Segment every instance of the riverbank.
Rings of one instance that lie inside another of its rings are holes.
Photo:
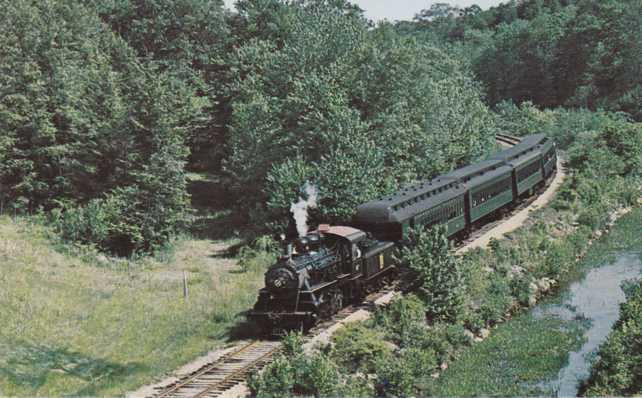
[[[580,388],[580,394],[588,396],[632,396],[642,394],[642,279],[636,283],[628,284],[625,289],[627,301],[620,306],[620,316],[615,326],[605,342],[601,345],[598,354],[598,360],[594,363],[589,380]]]
[[[567,393],[569,380],[574,383],[570,388],[575,388],[574,374],[559,373],[569,362],[570,353],[579,350],[587,343],[591,343],[589,350],[596,347],[593,335],[586,336],[588,332],[595,333],[591,326],[595,320],[585,317],[575,301],[565,302],[566,295],[562,294],[541,303],[537,310],[522,314],[496,327],[489,338],[464,350],[456,361],[452,362],[439,378],[425,377],[421,388],[426,395],[450,396],[473,395],[549,395],[559,391]],[[639,230],[642,223],[642,209],[638,207],[634,211],[618,220],[609,233],[604,235],[589,248],[584,258],[579,264],[573,280],[566,281],[560,291],[567,292],[573,289],[573,282],[577,282],[579,274],[583,276],[608,264],[613,265],[618,255],[630,254],[628,259],[621,260],[624,267],[631,262],[631,252],[637,260],[642,252],[642,235]],[[546,311],[545,308],[559,308],[567,304],[568,313],[561,315],[559,311]],[[612,275],[621,275],[619,270]],[[599,334],[605,334],[602,329]],[[575,358],[576,364],[580,358]]]

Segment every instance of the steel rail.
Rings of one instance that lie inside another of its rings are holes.
[[[248,343],[236,350],[226,354],[209,364],[169,386],[164,388],[152,396],[156,398],[164,398],[181,396],[200,397],[213,392],[213,396],[219,395],[225,390],[231,387],[229,383],[237,384],[236,379],[240,382],[247,372],[258,366],[264,365],[264,362],[281,349],[281,342],[255,340]],[[192,390],[194,389],[200,390],[192,394],[186,395],[184,390]],[[221,391],[212,391],[222,386]],[[219,379],[215,376],[223,376]]]

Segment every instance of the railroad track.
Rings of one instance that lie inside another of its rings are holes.
[[[189,397],[198,398],[206,397],[210,398],[219,397],[228,390],[245,380],[250,373],[259,370],[271,361],[272,357],[282,349],[282,344],[278,341],[255,340],[238,346],[234,350],[211,362],[190,374],[169,385],[157,388],[154,394],[149,397],[156,398],[185,398]],[[310,340],[331,326],[341,321],[360,309],[372,309],[376,299],[383,296],[393,290],[398,290],[399,284],[395,283],[367,296],[363,303],[346,307],[329,320],[321,322],[311,329],[305,339]],[[502,215],[499,219],[493,220],[475,230],[468,239],[460,242],[460,246],[464,246],[497,225],[507,215]],[[496,137],[498,142],[513,146],[520,142],[520,138],[498,133]],[[510,214],[530,204],[534,199],[529,198],[510,210]]]
[[[250,372],[261,370],[282,348],[281,341],[259,340],[254,340],[239,346],[232,351],[171,384],[156,389],[155,393],[148,397],[153,398],[201,398],[206,397],[210,398],[219,397],[228,390],[240,383],[245,381]],[[396,284],[384,288],[367,296],[361,304],[348,306],[344,308],[329,320],[322,321],[311,329],[305,337],[303,341],[309,341],[328,328],[346,318],[360,309],[370,309],[375,306],[374,301],[395,289]]]
[[[501,144],[505,144],[509,146],[513,146],[520,142],[522,140],[518,137],[512,136],[511,135],[503,134],[498,133],[497,135],[496,133],[496,140]]]
[[[183,397],[192,397],[196,398],[207,397],[217,397],[232,387],[243,381],[251,371],[259,369],[269,362],[273,355],[280,351],[282,344],[277,341],[264,341],[256,340],[243,345],[191,374],[166,387],[160,389],[152,396],[158,398]]]

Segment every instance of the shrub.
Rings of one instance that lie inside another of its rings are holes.
[[[237,258],[238,265],[243,272],[246,272],[265,269],[275,262],[279,253],[279,249],[276,241],[269,236],[265,235],[254,240],[250,245],[244,246],[240,249]]]
[[[319,353],[308,355],[304,352],[302,334],[291,332],[286,335],[283,340],[283,351],[271,362],[266,366],[260,374],[255,374],[250,377],[248,384],[253,393],[258,397],[274,397],[293,394],[298,394],[320,396],[334,396],[340,384],[338,367],[327,354]]]
[[[482,315],[479,309],[470,309],[465,316],[463,320],[463,323],[465,327],[473,332],[478,332],[486,326],[486,321]]]
[[[417,382],[427,374],[437,369],[440,362],[433,350],[416,347],[409,347],[401,350],[393,355],[386,355],[378,357],[375,363],[377,379],[377,389],[380,396],[411,396],[417,393]]]
[[[439,359],[434,351],[428,349],[424,349],[416,347],[409,347],[402,350],[401,349],[400,358],[403,363],[404,367],[406,367],[416,380],[427,373],[437,369],[439,365]]]
[[[449,324],[443,326],[445,338],[451,346],[455,349],[457,349],[463,346],[471,344],[472,342],[469,336],[465,332],[465,328],[460,324]]]
[[[248,386],[256,397],[261,398],[275,398],[283,396],[284,393],[290,391],[294,388],[296,381],[296,370],[290,358],[282,355],[277,355],[268,365],[264,367],[261,373],[251,375],[248,380]]]
[[[487,292],[480,307],[480,313],[482,318],[486,324],[492,324],[502,319],[507,310],[511,307],[512,303],[511,291],[506,280],[501,277],[493,275],[491,278]]]
[[[302,370],[303,376],[301,381],[299,382],[298,387],[302,392],[311,394],[317,396],[329,397],[335,395],[338,387],[339,375],[339,371],[338,367],[331,359],[328,355],[321,353],[316,353],[302,362],[303,369]]]
[[[377,310],[374,317],[375,323],[384,330],[390,338],[397,343],[405,346],[415,333],[417,328],[424,328],[426,321],[426,310],[425,306],[417,296],[411,294],[395,300],[388,306]]]
[[[294,359],[300,356],[304,353],[303,346],[303,335],[298,332],[288,332],[283,338],[283,354],[290,359]]]
[[[362,371],[368,373],[374,371],[375,367],[375,359],[391,353],[392,349],[384,340],[385,334],[377,329],[371,327],[367,323],[359,322],[349,324],[335,334],[333,338],[333,347],[331,353],[332,357],[338,364],[351,371]]]
[[[575,249],[570,241],[573,238],[569,237],[568,239],[561,241],[557,241],[552,244],[545,253],[545,257],[541,268],[535,270],[535,274],[537,277],[544,276],[551,278],[557,279],[568,271],[575,259]]]
[[[375,396],[375,387],[372,381],[368,379],[366,375],[350,375],[339,382],[337,388],[335,396],[340,397],[353,397],[357,398],[362,397],[371,397]]]
[[[149,196],[154,196],[161,203],[172,199],[161,197],[160,193],[153,195],[136,186],[118,188],[103,198],[90,201],[87,205],[77,207],[69,206],[57,211],[52,211],[50,220],[57,232],[66,240],[96,246],[102,250],[122,256],[127,256],[137,252],[152,252],[162,247],[174,236],[184,229],[188,218],[187,202],[182,199],[180,204],[154,203],[155,199]]]
[[[528,305],[531,293],[530,284],[532,283],[533,279],[527,276],[517,276],[510,280],[509,285],[511,291],[511,295],[522,305]]]
[[[406,266],[414,272],[420,285],[417,294],[425,303],[428,317],[435,321],[455,321],[463,315],[464,289],[464,279],[461,260],[453,255],[450,251],[450,244],[445,235],[445,230],[442,225],[427,231],[412,231],[411,236],[411,244],[403,249],[403,260]]]
[[[377,358],[375,365],[377,378],[376,384],[377,396],[412,396],[415,392],[415,376],[410,367],[408,367],[403,359],[392,355],[386,355]]]

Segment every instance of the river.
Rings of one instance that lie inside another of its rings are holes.
[[[616,256],[616,261],[606,263],[590,270],[582,279],[571,284],[562,295],[561,299],[554,302],[546,302],[534,308],[532,314],[535,318],[556,317],[565,320],[587,320],[584,332],[584,342],[579,350],[569,354],[568,363],[561,369],[556,377],[538,385],[542,390],[555,392],[558,397],[576,396],[580,383],[588,378],[590,372],[591,360],[600,344],[604,342],[619,316],[619,305],[626,299],[621,286],[624,281],[638,279],[642,273],[642,263],[639,253],[625,252]]]

